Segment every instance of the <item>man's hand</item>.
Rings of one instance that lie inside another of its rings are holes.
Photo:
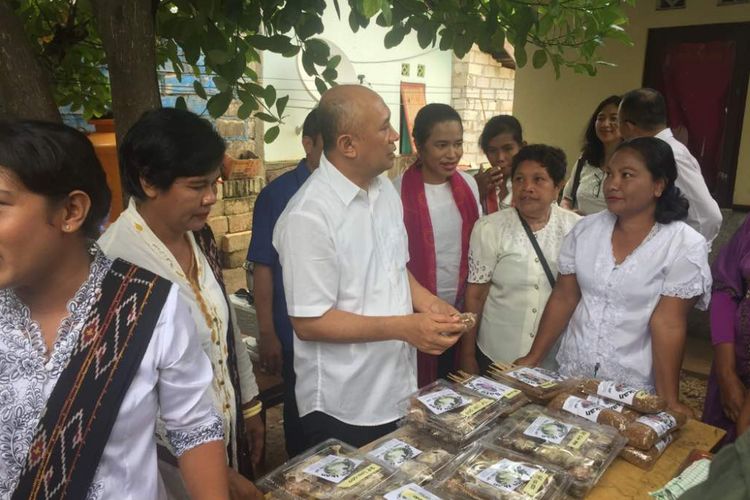
[[[408,316],[408,326],[402,333],[404,340],[422,352],[435,355],[439,355],[458,341],[465,327],[459,319],[446,314],[428,313],[416,313]]]
[[[261,370],[265,373],[277,375],[281,373],[282,365],[282,346],[275,332],[261,332],[258,339],[260,364]]]
[[[245,419],[245,427],[251,449],[251,461],[253,466],[257,466],[260,462],[263,455],[264,447],[265,426],[261,418],[260,414],[259,414],[252,417]]]
[[[254,484],[236,471],[230,467],[228,467],[229,491],[231,500],[262,500],[264,497],[262,493],[256,488]]]
[[[451,305],[436,296],[429,307],[429,312],[445,315],[451,316],[455,314],[459,314],[459,311],[455,307]]]

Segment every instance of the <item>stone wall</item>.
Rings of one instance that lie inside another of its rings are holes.
[[[504,67],[488,54],[481,52],[476,45],[461,60],[453,56],[452,83],[452,105],[462,117],[464,129],[464,155],[461,163],[477,167],[487,160],[478,145],[479,136],[486,121],[498,114],[512,114],[515,71]]]

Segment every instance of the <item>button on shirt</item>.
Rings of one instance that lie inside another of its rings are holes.
[[[393,185],[384,177],[375,178],[366,191],[353,184],[322,155],[320,166],[292,199],[276,225],[273,241],[281,262],[288,312],[292,317],[319,317],[331,309],[367,316],[408,315],[413,312],[406,264],[408,260],[408,243],[401,202]],[[399,341],[336,343],[301,340],[294,335],[294,361],[297,381],[295,390],[300,417],[318,410],[351,425],[372,426],[391,422],[403,416],[397,404],[416,389],[416,350],[406,343]]]
[[[293,348],[293,332],[291,323],[288,315],[284,291],[281,266],[278,255],[272,244],[273,232],[279,218],[289,201],[298,190],[310,176],[310,171],[304,158],[294,170],[285,173],[273,181],[261,191],[254,206],[252,239],[248,250],[247,261],[271,267],[273,279],[273,287],[272,308],[274,328],[285,352],[290,352]]]

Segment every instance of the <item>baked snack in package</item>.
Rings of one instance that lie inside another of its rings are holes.
[[[428,431],[440,439],[461,445],[466,444],[488,430],[488,424],[498,418],[508,406],[505,402],[481,395],[460,385],[440,379],[420,389],[404,402],[406,409],[404,423],[412,423]]]
[[[614,428],[590,422],[574,416],[547,409],[537,405],[529,405],[522,408],[502,421],[496,429],[483,438],[484,442],[512,450],[525,456],[532,460],[557,466],[571,475],[571,484],[567,494],[581,499],[596,483],[612,461],[622,449],[626,441]]]
[[[364,498],[375,500],[450,500],[450,497],[446,497],[442,496],[431,487],[420,485],[415,482],[410,480],[406,475],[399,474],[378,486],[365,494]]]
[[[627,446],[620,452],[620,457],[632,464],[644,470],[650,470],[667,448],[673,441],[676,433],[671,433],[659,441],[653,447],[648,450],[644,451],[631,446]]]
[[[595,379],[586,379],[581,384],[581,389],[588,394],[597,395],[615,401],[635,410],[642,413],[658,413],[666,409],[666,403],[664,399],[657,395],[622,384],[612,381],[602,381]]]
[[[596,423],[613,427],[622,434],[626,429],[630,421],[627,417],[613,409],[607,407],[585,398],[567,393],[562,393],[551,400],[547,408],[558,411],[566,412]]]
[[[491,399],[498,400],[504,408],[500,416],[503,416],[512,413],[529,402],[528,398],[518,389],[494,380],[478,375],[467,375],[462,378],[448,375],[452,380],[460,384],[464,387]]]
[[[644,451],[648,450],[655,446],[659,441],[686,424],[688,417],[681,413],[668,410],[655,414],[650,414],[644,415],[629,424],[623,434],[628,440],[628,445]]]
[[[255,485],[265,493],[265,499],[361,499],[365,492],[372,489],[395,474],[395,470],[362,454],[356,449],[337,440],[329,439],[280,466],[259,480]]]
[[[488,499],[519,500],[551,500],[565,497],[565,492],[570,480],[569,476],[558,468],[545,464],[541,464],[506,449],[499,448],[479,442],[468,447],[450,464],[441,472],[437,480],[431,484],[434,488],[446,498],[462,500],[467,499],[479,500]]]
[[[509,365],[494,363],[490,368],[488,372],[493,379],[509,385],[522,391],[531,400],[544,405],[551,399],[562,392],[568,390],[574,385],[575,381],[567,379],[556,372],[537,367],[520,366],[516,367]]]
[[[421,484],[432,479],[438,471],[453,459],[458,449],[457,445],[439,440],[429,433],[412,424],[406,424],[394,432],[374,442],[367,446],[367,455],[394,468],[417,484]]]

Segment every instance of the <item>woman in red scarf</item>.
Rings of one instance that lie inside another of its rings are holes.
[[[437,296],[461,310],[468,271],[468,244],[473,225],[481,213],[478,189],[473,178],[457,168],[463,153],[463,130],[460,116],[453,108],[445,104],[433,103],[422,108],[416,116],[412,133],[419,158],[394,183],[401,196],[404,209],[404,220],[409,239],[410,260],[407,267],[420,283]],[[422,387],[438,378],[443,377],[454,368],[455,352],[453,348],[438,356],[418,352],[418,385]]]

